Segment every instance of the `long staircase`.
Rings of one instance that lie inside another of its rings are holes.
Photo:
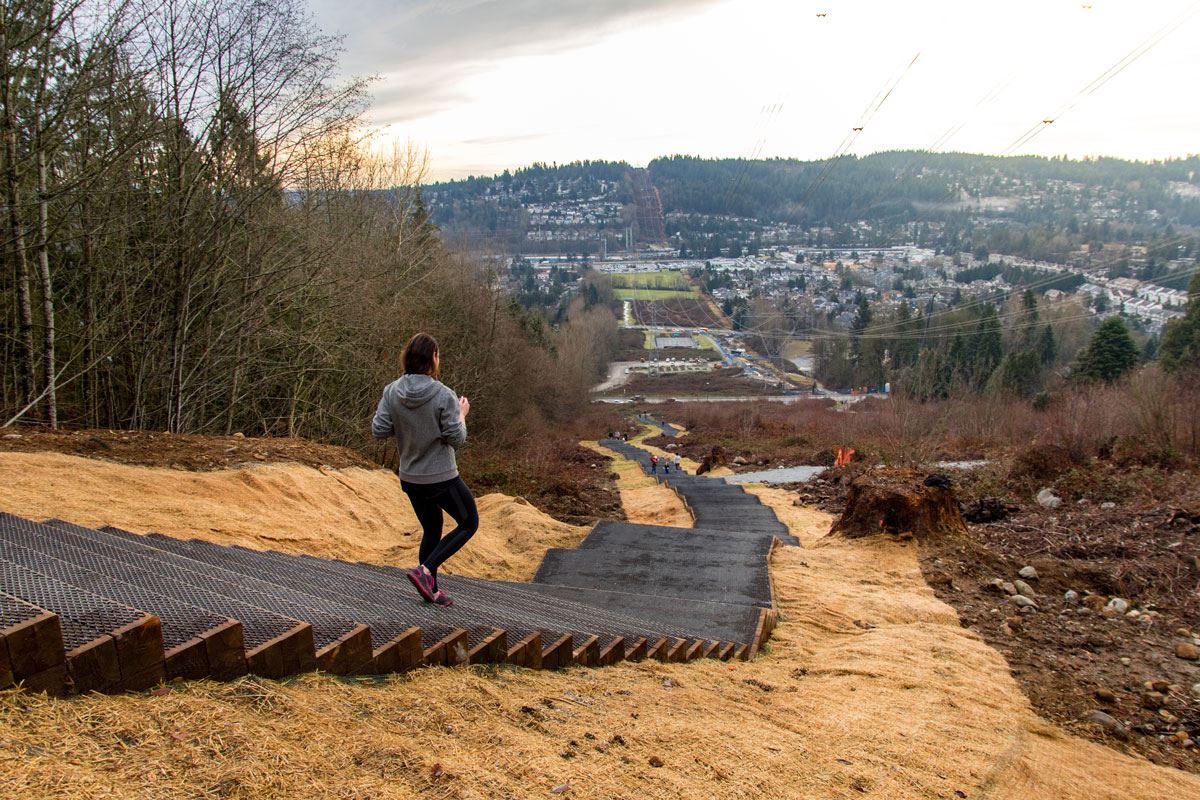
[[[229,679],[248,673],[275,678],[316,669],[336,674],[388,674],[426,665],[510,664],[537,669],[606,665],[625,660],[683,661],[703,657],[751,659],[770,635],[776,618],[768,569],[769,552],[778,542],[797,544],[771,510],[740,488],[715,479],[672,474],[664,477],[692,509],[697,526],[685,529],[601,521],[575,550],[550,549],[531,584],[445,576],[439,581],[456,603],[447,609],[420,601],[400,568],[246,549],[111,528],[91,529],[56,520],[34,522],[0,512],[0,688],[13,685],[53,693],[141,690],[171,679]],[[646,466],[649,454],[624,442],[606,440],[601,443]]]

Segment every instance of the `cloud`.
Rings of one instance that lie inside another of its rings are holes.
[[[559,53],[584,45],[630,25],[643,25],[715,4],[719,0],[453,0],[396,2],[392,0],[361,0],[350,4],[340,0],[313,0],[316,22],[327,32],[346,35],[343,70],[348,74],[381,76],[373,91],[377,104],[374,116],[381,121],[400,122],[422,117],[465,101],[457,86],[469,76],[486,71],[494,61],[520,55]]]
[[[487,145],[508,144],[545,138],[547,134],[537,133],[527,133],[529,134],[506,135],[499,135],[482,137],[463,140],[461,144],[468,145]]]

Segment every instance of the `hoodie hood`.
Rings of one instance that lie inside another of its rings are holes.
[[[439,385],[438,381],[427,375],[413,374],[406,374],[393,383],[394,390],[402,405],[410,409],[416,409],[423,405],[436,395]]]

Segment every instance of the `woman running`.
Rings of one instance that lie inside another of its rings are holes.
[[[478,529],[479,519],[474,497],[458,474],[455,451],[466,442],[467,433],[465,421],[471,405],[466,397],[459,398],[438,380],[440,363],[438,343],[429,334],[417,333],[406,344],[401,358],[404,374],[385,388],[372,422],[372,433],[377,438],[396,437],[399,459],[398,476],[423,530],[418,566],[407,571],[407,576],[424,600],[444,606],[452,605],[452,599],[438,588],[437,569],[467,542]],[[458,526],[443,537],[443,510],[455,521]]]

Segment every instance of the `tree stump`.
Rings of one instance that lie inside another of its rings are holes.
[[[696,472],[696,475],[702,475],[720,466],[726,466],[728,462],[727,454],[725,450],[722,446],[717,445],[712,448],[710,453],[704,456]]]
[[[849,538],[856,538],[885,533],[922,538],[952,535],[966,535],[967,529],[952,488],[924,485],[925,474],[911,469],[883,468],[867,472],[852,481],[845,510],[831,530],[833,534]]]

